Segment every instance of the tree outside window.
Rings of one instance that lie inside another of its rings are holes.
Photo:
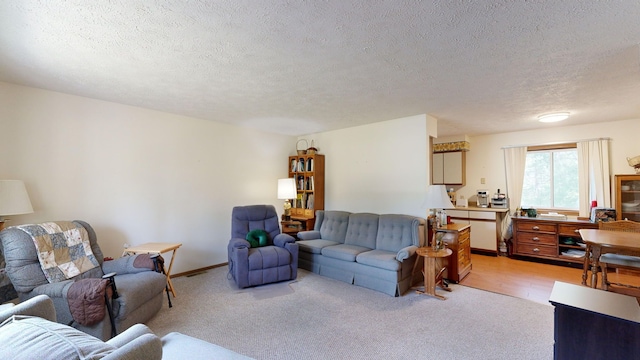
[[[521,204],[525,207],[541,208],[555,210],[579,210],[579,203],[578,186],[579,188],[577,151],[574,147],[567,149],[539,150],[527,152]]]

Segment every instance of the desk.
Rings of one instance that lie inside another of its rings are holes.
[[[452,254],[452,249],[446,248],[436,251],[429,247],[421,247],[416,250],[416,253],[420,256],[424,257],[424,269],[423,273],[424,279],[424,291],[417,290],[418,293],[432,296],[442,300],[447,298],[436,293],[436,284],[442,289],[446,291],[451,291],[451,289],[443,285],[442,275],[446,267],[441,267],[437,268],[437,259],[442,258],[446,258]]]
[[[138,254],[142,253],[151,254],[160,254],[172,251],[171,260],[168,267],[165,272],[166,272],[167,283],[171,292],[175,299],[176,294],[170,278],[171,270],[175,259],[176,251],[182,244],[180,243],[152,243],[154,242],[131,247],[125,249],[122,255],[133,254]]]
[[[599,267],[599,259],[601,254],[606,253],[613,253],[625,255],[640,256],[640,233],[625,232],[593,229],[580,229],[579,231],[583,240],[587,245],[584,262],[582,284],[586,285],[587,276],[589,265],[591,269],[591,288],[597,288],[597,274]]]

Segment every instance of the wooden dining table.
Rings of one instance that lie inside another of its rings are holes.
[[[583,269],[582,284],[587,285],[588,270],[591,269],[591,288],[597,288],[597,275],[599,267],[599,259],[601,254],[608,253],[612,253],[624,255],[640,256],[640,233],[615,231],[594,229],[580,229],[579,232],[586,245],[585,259]]]

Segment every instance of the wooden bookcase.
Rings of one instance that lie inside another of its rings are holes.
[[[640,222],[640,175],[615,175],[615,189],[616,193],[615,206],[617,220],[627,219],[633,221]]]
[[[302,223],[302,230],[312,230],[315,222],[315,210],[324,210],[324,186],[325,180],[324,175],[325,163],[325,159],[324,155],[316,154],[311,155],[301,155],[289,156],[288,173],[290,178],[296,179],[297,197],[292,203],[291,218]]]

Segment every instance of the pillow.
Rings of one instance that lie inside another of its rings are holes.
[[[99,359],[118,349],[113,346],[71,327],[36,317],[13,316],[0,326],[0,343],[2,347],[0,351],[0,359]]]
[[[262,247],[268,245],[268,235],[266,231],[260,229],[256,229],[249,232],[246,236],[246,240],[248,240],[252,248]]]

